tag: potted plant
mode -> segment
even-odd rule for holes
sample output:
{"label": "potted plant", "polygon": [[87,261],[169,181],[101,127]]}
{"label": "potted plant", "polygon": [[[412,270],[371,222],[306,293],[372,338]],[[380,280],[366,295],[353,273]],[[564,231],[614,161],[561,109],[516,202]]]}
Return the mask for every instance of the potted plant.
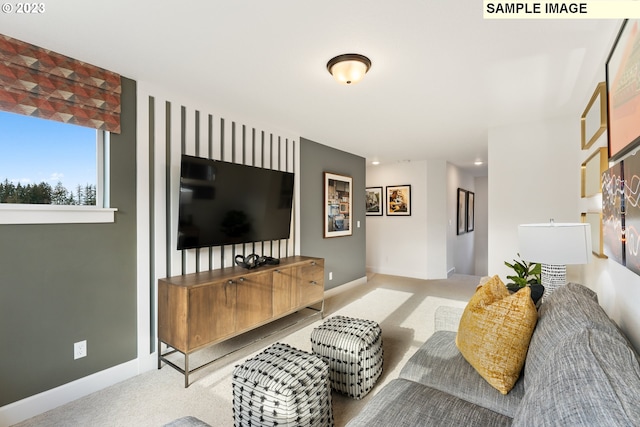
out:
{"label": "potted plant", "polygon": [[[513,263],[505,262],[506,266],[514,270],[515,274],[507,276],[507,279],[512,280],[506,286],[510,291],[515,292],[522,288],[527,286],[531,287],[532,298],[536,303],[544,292],[544,288],[541,284],[541,264],[528,262],[521,259],[516,261],[514,258]],[[518,252],[518,257],[521,257]]]}

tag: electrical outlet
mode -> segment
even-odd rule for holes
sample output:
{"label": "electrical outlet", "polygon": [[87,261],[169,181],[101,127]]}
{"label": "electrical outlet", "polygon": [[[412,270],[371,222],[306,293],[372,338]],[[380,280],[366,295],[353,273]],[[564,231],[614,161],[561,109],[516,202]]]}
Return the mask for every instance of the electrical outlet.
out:
{"label": "electrical outlet", "polygon": [[329,280],[332,280],[333,278],[333,273],[331,272],[329,272]]}
{"label": "electrical outlet", "polygon": [[82,358],[87,356],[87,342],[88,341],[84,340],[79,342],[74,343],[74,360],[77,359]]}

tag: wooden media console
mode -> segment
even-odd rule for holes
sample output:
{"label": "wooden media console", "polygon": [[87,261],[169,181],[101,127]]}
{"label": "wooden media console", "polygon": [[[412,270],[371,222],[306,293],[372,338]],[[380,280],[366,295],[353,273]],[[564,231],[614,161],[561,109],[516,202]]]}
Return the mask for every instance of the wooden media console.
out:
{"label": "wooden media console", "polygon": [[[196,351],[231,338],[312,305],[322,303],[321,316],[324,302],[324,259],[300,256],[282,258],[279,265],[266,265],[250,270],[236,266],[167,278],[158,280],[158,369],[164,362],[185,375],[185,387],[189,386],[189,374],[215,361],[211,361],[193,369],[189,369],[189,355]],[[184,355],[184,370],[166,357],[177,351]],[[163,343],[172,349],[164,353],[160,350]]]}

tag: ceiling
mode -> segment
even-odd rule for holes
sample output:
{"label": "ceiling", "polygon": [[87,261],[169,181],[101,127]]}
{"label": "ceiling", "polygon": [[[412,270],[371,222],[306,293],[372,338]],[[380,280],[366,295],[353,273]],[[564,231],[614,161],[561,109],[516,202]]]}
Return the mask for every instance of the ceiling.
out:
{"label": "ceiling", "polygon": [[[487,134],[490,127],[533,121],[552,116],[581,114],[598,80],[604,77],[604,63],[621,22],[613,20],[483,20],[481,1],[411,0],[392,2],[385,0],[324,0],[320,2],[293,0],[194,0],[186,2],[159,0],[57,0],[45,3],[45,13],[38,15],[0,14],[0,29],[2,33],[120,73],[132,79],[170,88],[171,92],[208,102],[228,115],[243,118],[249,125],[265,124],[382,163],[442,158],[476,175],[486,174],[486,167],[473,167],[474,160],[487,161]],[[363,82],[352,86],[338,85],[326,71],[326,61],[341,53],[360,53],[369,57],[373,65]]]}

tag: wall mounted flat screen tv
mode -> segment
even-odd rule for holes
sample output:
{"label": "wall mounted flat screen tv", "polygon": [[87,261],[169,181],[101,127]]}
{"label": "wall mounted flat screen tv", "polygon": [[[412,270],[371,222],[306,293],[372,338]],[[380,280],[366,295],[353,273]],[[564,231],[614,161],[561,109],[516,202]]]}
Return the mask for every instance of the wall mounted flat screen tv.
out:
{"label": "wall mounted flat screen tv", "polygon": [[289,238],[290,234],[294,184],[294,173],[267,169],[186,155],[182,155],[181,164],[177,250],[194,248],[276,240]]}

